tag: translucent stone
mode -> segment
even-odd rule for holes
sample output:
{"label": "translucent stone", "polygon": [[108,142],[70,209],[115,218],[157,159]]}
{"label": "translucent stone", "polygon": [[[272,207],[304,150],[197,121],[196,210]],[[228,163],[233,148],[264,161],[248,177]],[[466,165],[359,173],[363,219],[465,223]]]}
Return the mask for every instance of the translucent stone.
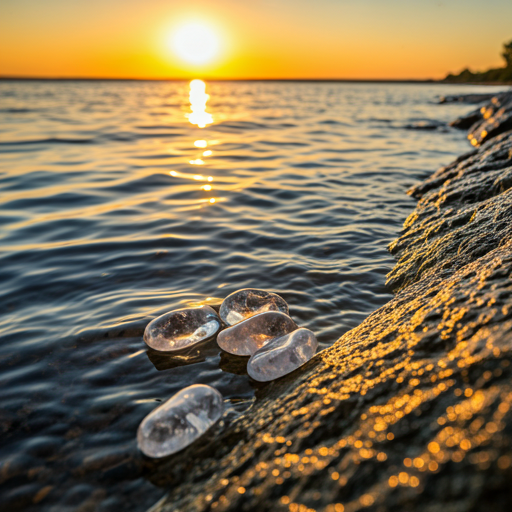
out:
{"label": "translucent stone", "polygon": [[288,316],[283,313],[271,311],[258,314],[222,331],[217,338],[218,345],[224,350],[232,354],[244,356],[253,354],[267,343],[276,338],[282,337],[298,328],[294,321]]}
{"label": "translucent stone", "polygon": [[144,333],[144,341],[152,349],[166,352],[180,350],[204,340],[216,334],[220,327],[220,321],[215,311],[210,306],[201,306],[197,308],[190,308],[172,311],[154,319],[147,326]]}
{"label": "translucent stone", "polygon": [[255,315],[269,311],[279,311],[287,315],[289,314],[288,304],[278,295],[264,290],[254,289],[243,289],[229,295],[223,302],[220,308],[219,315],[225,324],[229,325],[233,325]]}
{"label": "translucent stone", "polygon": [[145,417],[139,426],[137,434],[137,441],[139,449],[146,455],[153,458],[161,458],[177,452],[188,446],[202,435],[222,416],[224,407],[222,395],[215,389],[206,385],[197,384],[187,387],[180,391]]}
{"label": "translucent stone", "polygon": [[310,360],[315,353],[318,346],[318,342],[313,332],[307,329],[301,328],[286,335],[271,341],[255,352],[248,362],[247,369],[249,376],[258,381],[264,382],[276,379],[290,373]]}

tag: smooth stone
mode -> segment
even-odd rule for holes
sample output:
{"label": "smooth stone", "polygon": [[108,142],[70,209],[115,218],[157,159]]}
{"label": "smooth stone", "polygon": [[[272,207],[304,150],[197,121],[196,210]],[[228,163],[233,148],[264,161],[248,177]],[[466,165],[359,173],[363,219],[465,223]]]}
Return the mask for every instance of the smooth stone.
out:
{"label": "smooth stone", "polygon": [[292,319],[284,313],[271,311],[258,314],[231,327],[226,329],[219,334],[217,338],[218,345],[224,350],[232,354],[244,356],[253,355],[256,351],[275,338],[279,338],[299,328]]}
{"label": "smooth stone", "polygon": [[286,335],[271,341],[255,352],[248,362],[247,369],[249,376],[257,381],[264,382],[279,378],[295,370],[310,360],[317,350],[318,342],[314,333],[308,329],[300,328]]}
{"label": "smooth stone", "polygon": [[220,308],[219,315],[223,322],[228,325],[233,325],[261,313],[269,311],[279,311],[289,316],[289,309],[287,303],[279,295],[264,290],[247,288],[239,290],[231,294],[224,299]]}
{"label": "smooth stone", "polygon": [[216,389],[206,385],[198,384],[184,388],[145,417],[139,426],[137,434],[137,441],[139,449],[146,455],[153,458],[161,458],[177,452],[188,446],[202,435],[215,423],[219,420],[223,413],[224,408],[223,397]]}
{"label": "smooth stone", "polygon": [[166,352],[180,350],[200,342],[215,335],[220,328],[221,324],[216,312],[209,306],[202,306],[195,308],[189,308],[172,311],[154,319],[147,326],[144,333],[144,341],[152,349]]}

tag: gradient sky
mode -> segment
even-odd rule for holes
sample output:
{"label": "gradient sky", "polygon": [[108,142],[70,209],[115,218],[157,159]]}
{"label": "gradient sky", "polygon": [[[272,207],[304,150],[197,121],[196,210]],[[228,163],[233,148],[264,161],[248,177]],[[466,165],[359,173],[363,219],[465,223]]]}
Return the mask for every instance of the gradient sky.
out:
{"label": "gradient sky", "polygon": [[[457,72],[466,67],[476,70],[503,65],[500,55],[502,43],[512,39],[512,0],[406,0],[150,0],[2,0],[0,4],[0,75],[52,77],[159,78],[384,78],[442,78],[449,72]],[[221,50],[218,58],[207,65],[194,66],[182,62],[168,46],[167,40],[180,25],[191,20],[199,20],[210,25],[221,37]]]}

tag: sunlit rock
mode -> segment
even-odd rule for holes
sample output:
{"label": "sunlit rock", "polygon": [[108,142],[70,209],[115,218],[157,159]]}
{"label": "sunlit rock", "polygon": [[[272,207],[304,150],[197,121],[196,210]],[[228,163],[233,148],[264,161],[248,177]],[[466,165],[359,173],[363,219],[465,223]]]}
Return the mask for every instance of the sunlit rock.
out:
{"label": "sunlit rock", "polygon": [[243,321],[221,332],[217,337],[218,345],[224,350],[232,354],[244,356],[251,355],[273,339],[281,337],[299,328],[292,319],[283,313],[271,311],[258,314]]}
{"label": "sunlit rock", "polygon": [[144,333],[144,341],[150,348],[160,351],[174,351],[183,349],[213,336],[220,329],[220,321],[215,311],[210,306],[203,306],[196,308],[190,308],[172,311],[154,319],[147,326]]}
{"label": "sunlit rock", "polygon": [[287,315],[289,314],[288,304],[278,295],[264,290],[254,289],[243,289],[230,294],[223,302],[220,309],[219,314],[224,323],[228,325],[233,325],[246,319],[258,314],[269,311],[279,311]]}
{"label": "sunlit rock", "polygon": [[187,387],[180,391],[162,405],[151,412],[140,424],[137,434],[137,441],[139,449],[146,455],[153,458],[161,458],[177,452],[188,446],[202,435],[223,415],[223,396],[215,389],[206,385],[197,384]]}
{"label": "sunlit rock", "polygon": [[276,379],[290,373],[310,360],[315,353],[318,346],[318,342],[313,332],[307,329],[301,328],[286,335],[271,341],[255,352],[248,362],[247,369],[249,376],[258,381],[264,382]]}

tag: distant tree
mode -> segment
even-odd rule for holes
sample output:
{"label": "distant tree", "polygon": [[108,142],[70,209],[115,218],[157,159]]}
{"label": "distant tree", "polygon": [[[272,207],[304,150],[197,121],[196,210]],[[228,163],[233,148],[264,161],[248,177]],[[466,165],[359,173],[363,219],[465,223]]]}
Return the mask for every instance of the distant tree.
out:
{"label": "distant tree", "polygon": [[486,71],[478,72],[473,72],[467,68],[462,71],[458,74],[450,74],[443,80],[447,82],[454,82],[465,83],[476,82],[483,83],[487,82],[496,83],[507,83],[512,82],[512,40],[503,45],[503,53],[501,54],[506,63],[505,67],[490,69]]}
{"label": "distant tree", "polygon": [[512,40],[509,42],[504,44],[503,47],[504,52],[503,50],[502,56],[505,60],[506,62],[506,67],[511,67],[512,65]]}

